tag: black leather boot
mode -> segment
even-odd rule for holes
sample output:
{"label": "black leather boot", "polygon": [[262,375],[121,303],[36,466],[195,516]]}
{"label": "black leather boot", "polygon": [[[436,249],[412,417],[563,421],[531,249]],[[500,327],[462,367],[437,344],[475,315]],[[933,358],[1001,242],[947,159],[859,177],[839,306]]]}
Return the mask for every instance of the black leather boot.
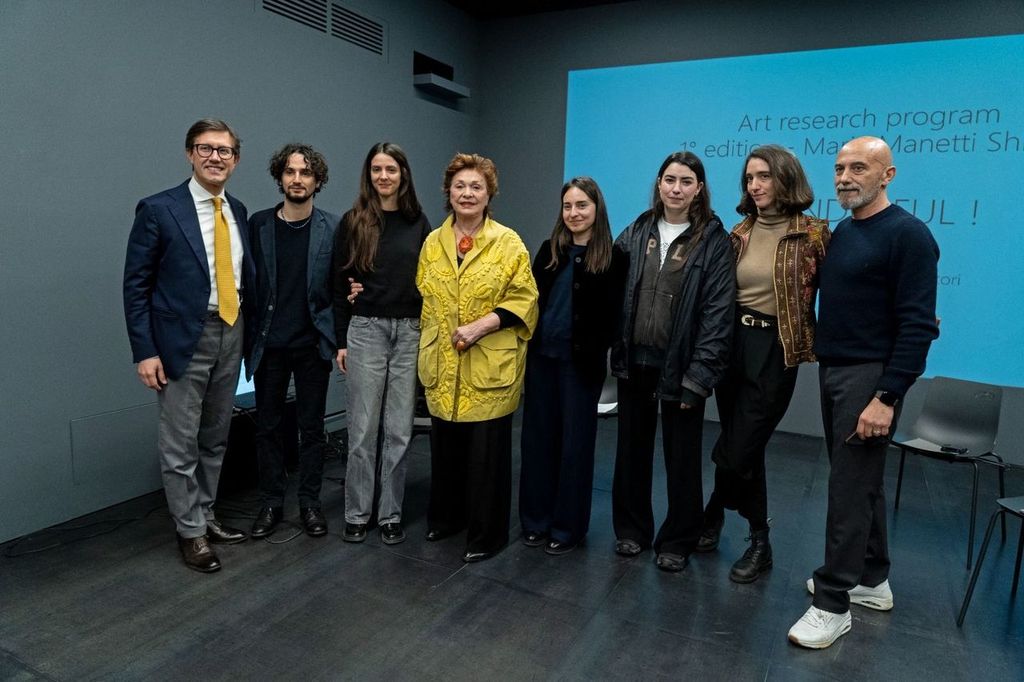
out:
{"label": "black leather boot", "polygon": [[740,558],[733,566],[730,572],[730,578],[733,582],[742,583],[753,583],[764,572],[772,568],[772,551],[769,540],[769,529],[758,531],[752,531],[750,536],[751,544]]}

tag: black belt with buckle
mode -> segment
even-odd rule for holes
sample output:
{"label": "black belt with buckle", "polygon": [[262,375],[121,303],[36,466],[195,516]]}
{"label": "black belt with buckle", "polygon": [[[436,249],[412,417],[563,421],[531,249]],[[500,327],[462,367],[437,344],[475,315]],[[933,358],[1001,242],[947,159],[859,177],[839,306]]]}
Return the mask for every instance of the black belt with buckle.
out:
{"label": "black belt with buckle", "polygon": [[739,321],[743,326],[766,329],[775,327],[777,322],[777,318],[763,317],[759,317],[749,313],[741,313],[739,316]]}

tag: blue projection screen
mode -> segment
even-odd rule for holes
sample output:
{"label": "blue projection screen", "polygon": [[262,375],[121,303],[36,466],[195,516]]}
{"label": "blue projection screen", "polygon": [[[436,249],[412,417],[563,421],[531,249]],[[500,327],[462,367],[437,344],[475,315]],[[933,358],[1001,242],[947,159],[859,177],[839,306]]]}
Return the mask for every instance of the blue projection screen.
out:
{"label": "blue projection screen", "polygon": [[738,221],[741,166],[751,147],[774,142],[791,148],[804,164],[817,198],[809,211],[836,224],[846,214],[835,199],[831,175],[836,152],[845,141],[864,134],[884,137],[893,149],[897,174],[888,197],[926,222],[940,245],[938,307],[942,333],[930,352],[927,376],[942,375],[1012,386],[1024,386],[1023,316],[1024,284],[1018,265],[1024,257],[1024,226],[1019,205],[1024,187],[1024,36],[1012,36],[877,46],[573,71],[568,74],[565,176],[590,175],[598,181],[607,199],[613,231],[619,232],[650,204],[655,176],[662,159],[674,150],[692,150],[705,162],[713,206],[728,228]]}

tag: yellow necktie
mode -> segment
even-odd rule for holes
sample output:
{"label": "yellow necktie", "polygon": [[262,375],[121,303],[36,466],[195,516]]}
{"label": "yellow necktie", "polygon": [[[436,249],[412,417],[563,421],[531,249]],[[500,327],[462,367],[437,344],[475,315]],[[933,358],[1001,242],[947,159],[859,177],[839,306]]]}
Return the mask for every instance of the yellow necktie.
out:
{"label": "yellow necktie", "polygon": [[239,314],[239,301],[234,279],[231,249],[231,238],[227,222],[222,212],[222,199],[218,197],[213,197],[215,212],[214,256],[215,276],[218,292],[219,315],[223,321],[232,327]]}

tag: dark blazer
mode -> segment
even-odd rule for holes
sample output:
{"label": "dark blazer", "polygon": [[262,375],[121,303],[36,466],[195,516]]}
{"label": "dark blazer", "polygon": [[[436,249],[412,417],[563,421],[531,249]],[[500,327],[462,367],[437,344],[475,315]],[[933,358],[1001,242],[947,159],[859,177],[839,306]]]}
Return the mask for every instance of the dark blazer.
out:
{"label": "dark blazer", "polygon": [[573,271],[572,309],[573,313],[571,349],[572,359],[576,369],[585,379],[596,384],[602,383],[607,373],[608,350],[616,335],[618,319],[616,312],[621,308],[629,257],[617,246],[613,247],[611,264],[603,273],[590,273],[586,271],[583,257],[576,257],[572,263],[567,253],[560,253],[558,266],[554,269],[547,268],[551,262],[550,240],[545,240],[536,254],[532,268],[539,292],[540,322],[533,338],[540,338],[544,315],[553,285],[559,273],[571,264]]}
{"label": "dark blazer", "polygon": [[[247,377],[251,378],[259,365],[270,328],[277,299],[277,271],[275,225],[275,215],[281,204],[255,213],[249,221],[249,235],[256,264],[256,274],[253,295],[247,298],[252,319],[247,329],[245,360]],[[314,207],[310,226],[307,272],[307,300],[311,319],[320,336],[319,345],[320,354],[326,360],[333,360],[336,354],[335,329],[330,277],[334,236],[340,222],[338,216]]]}
{"label": "dark blazer", "polygon": [[[126,323],[134,361],[138,362],[156,356],[160,357],[167,377],[172,380],[181,377],[193,355],[205,323],[211,288],[209,266],[195,205],[187,181],[181,185],[143,199],[138,204],[128,243],[124,269],[123,292]],[[242,288],[246,290],[255,273],[246,231],[247,213],[245,206],[231,195],[226,196],[241,236],[243,249]]]}

